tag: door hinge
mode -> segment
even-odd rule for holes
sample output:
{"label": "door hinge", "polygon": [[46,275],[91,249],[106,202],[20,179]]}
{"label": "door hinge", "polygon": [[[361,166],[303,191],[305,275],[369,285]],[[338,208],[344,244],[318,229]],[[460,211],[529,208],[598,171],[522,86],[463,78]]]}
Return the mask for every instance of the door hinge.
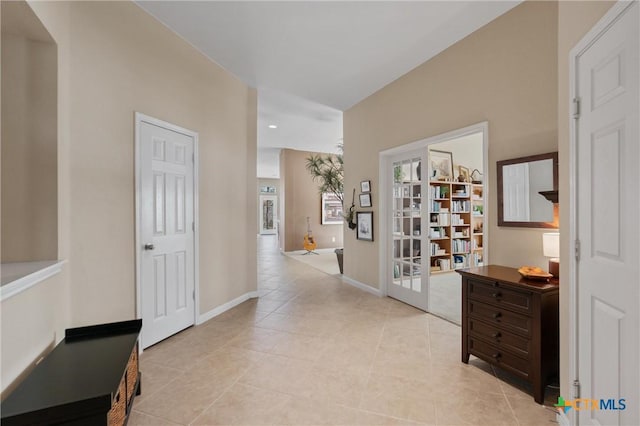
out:
{"label": "door hinge", "polygon": [[578,261],[580,260],[580,240],[576,239],[574,244],[574,248],[575,254],[574,252],[575,258],[575,260]]}
{"label": "door hinge", "polygon": [[575,379],[573,382],[573,399],[579,399],[580,397],[580,383],[578,379]]}
{"label": "door hinge", "polygon": [[195,153],[192,153],[192,163],[196,164],[195,163]]}
{"label": "door hinge", "polygon": [[193,290],[192,294],[192,298],[195,302],[195,290]]}
{"label": "door hinge", "polygon": [[580,118],[581,110],[581,102],[580,98],[574,98],[573,101],[573,117],[574,119],[578,119]]}
{"label": "door hinge", "polygon": [[192,231],[196,232],[195,231],[195,222],[192,222]]}

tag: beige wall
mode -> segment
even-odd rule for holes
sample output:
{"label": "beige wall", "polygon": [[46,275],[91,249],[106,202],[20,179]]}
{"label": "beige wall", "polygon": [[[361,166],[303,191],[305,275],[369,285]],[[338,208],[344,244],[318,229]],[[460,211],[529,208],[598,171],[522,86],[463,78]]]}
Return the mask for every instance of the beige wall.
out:
{"label": "beige wall", "polygon": [[[57,54],[56,45],[47,34],[31,29],[39,23],[30,8],[23,2],[3,2],[2,45],[2,218],[2,262],[16,262],[58,259],[57,236],[57,95]],[[22,21],[24,26],[19,26],[15,21]]]}
{"label": "beige wall", "polygon": [[[39,355],[53,344],[59,342],[64,336],[64,329],[70,325],[70,266],[67,262],[63,267],[62,273],[40,283],[35,287],[2,302],[0,307],[1,325],[1,386],[3,391],[11,389],[13,384],[23,371],[33,365]],[[40,19],[51,23],[47,28],[58,44],[58,67],[57,138],[58,178],[56,183],[58,196],[57,217],[57,256],[61,259],[68,259],[69,251],[70,207],[68,162],[66,153],[69,148],[69,98],[61,94],[68,92],[68,63],[69,53],[68,24],[68,6],[64,4],[55,5],[39,2],[34,6]],[[4,100],[5,95],[4,90],[2,94]]]}
{"label": "beige wall", "polygon": [[459,171],[458,166],[463,166],[468,168],[470,174],[475,168],[482,174],[484,157],[483,148],[483,137],[482,133],[476,133],[470,135],[435,144],[429,146],[429,149],[452,152],[454,171],[454,177],[459,177]]}
{"label": "beige wall", "polygon": [[134,183],[133,114],[138,111],[199,132],[200,280],[200,312],[204,313],[228,301],[256,288],[256,277],[249,273],[247,256],[255,250],[255,177],[255,131],[248,128],[247,121],[255,112],[255,97],[243,83],[211,62],[134,4],[127,2],[78,2],[71,5],[71,112],[72,120],[71,185],[74,220],[71,236],[72,282],[72,310],[74,323],[81,324],[134,317],[135,311]]}
{"label": "beige wall", "polygon": [[[378,153],[383,150],[484,121],[489,122],[489,169],[485,175],[489,174],[489,262],[516,267],[524,264],[545,265],[547,260],[542,256],[541,230],[497,227],[496,208],[496,161],[557,150],[557,2],[525,2],[487,25],[353,107],[344,113],[345,188],[355,187],[363,177],[372,177],[374,212],[378,211]],[[345,231],[345,275],[373,287],[380,287],[378,280],[378,243],[357,241],[354,234]],[[374,213],[376,231],[380,229],[380,217]]]}
{"label": "beige wall", "polygon": [[[210,61],[131,2],[35,2],[31,5],[58,44],[59,54],[58,70],[59,100],[58,191],[59,195],[58,218],[60,257],[68,259],[64,274],[2,303],[2,386],[27,361],[65,327],[128,319],[135,317],[134,176],[134,112],[138,111],[195,131],[199,133],[200,313],[204,313],[257,288],[256,257],[256,128],[257,102],[256,92]],[[34,334],[25,336],[6,328],[26,322]],[[49,291],[60,297],[40,293]]]}
{"label": "beige wall", "polygon": [[[588,31],[609,9],[616,2],[592,1],[563,1],[559,3],[558,14],[558,124],[560,206],[569,206],[569,132],[570,120],[569,57],[570,51]],[[561,384],[561,395],[568,395],[572,394],[569,387],[573,378],[569,370],[569,343],[570,339],[569,318],[569,285],[560,285],[560,301],[562,308],[560,312]],[[560,208],[561,249],[561,253],[566,253],[568,258],[570,252],[569,233],[571,225],[568,208]],[[568,268],[561,268],[561,282],[568,282]]]}
{"label": "beige wall", "polygon": [[281,231],[281,237],[284,243],[284,251],[302,250],[304,237],[307,232],[307,218],[308,216],[312,231],[319,249],[342,247],[343,239],[343,225],[321,225],[321,196],[318,189],[318,184],[312,180],[311,176],[305,167],[306,158],[310,155],[316,153],[286,149],[282,149],[280,157],[280,175],[282,187],[281,205],[284,204],[284,209],[281,216],[284,222],[284,227]]}

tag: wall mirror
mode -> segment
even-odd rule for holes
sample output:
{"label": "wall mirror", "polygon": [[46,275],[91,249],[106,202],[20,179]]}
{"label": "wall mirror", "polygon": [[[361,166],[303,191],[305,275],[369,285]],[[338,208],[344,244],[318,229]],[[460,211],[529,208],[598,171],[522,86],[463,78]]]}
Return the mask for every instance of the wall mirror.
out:
{"label": "wall mirror", "polygon": [[545,228],[557,228],[558,161],[558,152],[543,154],[499,161],[497,163],[498,215],[498,226]]}

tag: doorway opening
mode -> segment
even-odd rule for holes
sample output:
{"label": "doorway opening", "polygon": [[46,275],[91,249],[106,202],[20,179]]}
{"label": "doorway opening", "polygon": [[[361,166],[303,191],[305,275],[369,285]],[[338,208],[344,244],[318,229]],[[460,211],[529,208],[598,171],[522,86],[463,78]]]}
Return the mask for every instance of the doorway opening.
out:
{"label": "doorway opening", "polygon": [[487,199],[488,124],[485,122],[380,152],[381,213],[380,280],[384,294],[454,322],[460,324],[461,281],[456,269],[485,265],[488,257],[487,247],[488,237],[484,221],[487,211],[485,200]]}
{"label": "doorway opening", "polygon": [[[484,175],[483,132],[472,133],[472,134],[429,145],[431,168],[432,172],[429,178],[430,199],[429,212],[430,267],[429,272],[429,312],[449,320],[457,324],[461,324],[461,277],[454,271],[462,268],[483,266],[485,254],[485,218]],[[447,159],[452,157],[453,175],[449,181],[440,181],[438,175],[444,171],[437,170],[436,165],[443,165],[441,159]]]}

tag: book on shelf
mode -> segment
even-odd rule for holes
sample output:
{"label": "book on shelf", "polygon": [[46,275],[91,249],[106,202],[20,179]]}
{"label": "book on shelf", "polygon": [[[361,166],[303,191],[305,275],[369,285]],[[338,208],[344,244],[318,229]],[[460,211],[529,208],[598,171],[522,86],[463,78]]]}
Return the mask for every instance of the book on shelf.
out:
{"label": "book on shelf", "polygon": [[451,225],[455,226],[456,225],[465,225],[465,224],[464,220],[460,214],[453,214],[452,212],[451,217]]}
{"label": "book on shelf", "polygon": [[448,226],[449,224],[449,214],[447,213],[432,213],[430,216],[430,225]]}
{"label": "book on shelf", "polygon": [[451,207],[451,211],[454,212],[466,212],[470,211],[471,207],[470,201],[466,200],[456,200],[452,202]]}
{"label": "book on shelf", "polygon": [[460,253],[461,252],[469,252],[470,250],[470,243],[468,240],[454,239],[452,241],[452,252]]}
{"label": "book on shelf", "polygon": [[447,198],[449,190],[448,186],[447,186],[434,185],[430,186],[430,195],[432,199],[443,199]]}
{"label": "book on shelf", "polygon": [[400,276],[400,265],[396,263],[394,265],[394,270],[393,274],[394,278],[399,278]]}
{"label": "book on shelf", "polygon": [[439,259],[436,261],[438,266],[439,266],[441,271],[445,271],[450,269],[450,260],[448,259]]}

